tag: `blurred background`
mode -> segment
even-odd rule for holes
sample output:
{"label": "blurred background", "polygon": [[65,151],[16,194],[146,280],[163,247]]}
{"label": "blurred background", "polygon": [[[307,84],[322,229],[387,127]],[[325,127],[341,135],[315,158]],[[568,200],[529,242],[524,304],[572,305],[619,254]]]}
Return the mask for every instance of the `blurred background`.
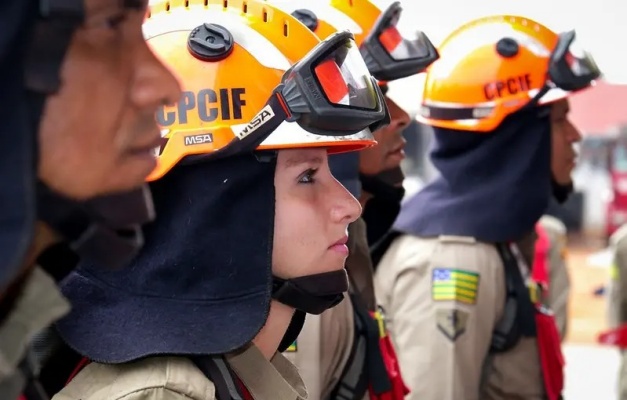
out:
{"label": "blurred background", "polygon": [[[436,46],[455,28],[468,20],[483,16],[505,13],[525,16],[536,20],[557,31],[575,29],[580,44],[593,55],[604,74],[604,79],[595,87],[571,97],[571,118],[585,137],[579,146],[578,166],[574,174],[576,193],[562,206],[552,205],[549,213],[561,219],[567,225],[569,238],[568,265],[571,278],[570,319],[565,348],[567,366],[565,400],[616,399],[616,379],[619,363],[618,349],[597,344],[598,333],[607,328],[605,286],[608,282],[611,257],[607,247],[609,236],[620,226],[627,223],[627,57],[623,40],[627,37],[627,2],[618,0],[597,0],[593,2],[576,2],[565,0],[529,0],[521,1],[473,0],[439,0],[428,3],[412,0],[403,0],[404,18],[400,23],[401,29],[425,31]],[[428,160],[431,136],[430,129],[415,122],[404,132],[408,143],[403,167],[408,178],[405,185],[409,195],[433,178],[434,172]],[[422,93],[424,75],[390,83],[390,96],[413,115],[417,112]],[[375,1],[383,7],[390,1]]]}

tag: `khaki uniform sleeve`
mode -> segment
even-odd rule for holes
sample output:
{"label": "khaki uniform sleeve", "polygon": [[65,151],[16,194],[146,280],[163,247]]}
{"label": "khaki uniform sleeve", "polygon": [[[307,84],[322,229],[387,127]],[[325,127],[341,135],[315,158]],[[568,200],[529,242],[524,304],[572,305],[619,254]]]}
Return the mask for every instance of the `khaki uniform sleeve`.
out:
{"label": "khaki uniform sleeve", "polygon": [[549,271],[549,281],[548,306],[554,313],[557,326],[562,340],[565,338],[568,326],[568,305],[570,293],[570,280],[567,265],[567,246],[566,227],[559,219],[549,216],[545,216],[539,221],[548,235],[550,243],[548,265]]}
{"label": "khaki uniform sleeve", "polygon": [[139,361],[118,365],[109,365],[94,363],[88,365],[75,376],[63,390],[54,396],[51,400],[215,400],[215,387],[189,359],[178,357],[151,357]]}
{"label": "khaki uniform sleeve", "polygon": [[306,387],[309,399],[326,399],[337,384],[348,360],[353,345],[354,333],[354,319],[352,305],[349,295],[345,295],[344,301],[319,315],[307,315],[305,323],[296,341],[289,350],[283,353],[285,357],[297,367]]}
{"label": "khaki uniform sleeve", "polygon": [[618,389],[617,400],[627,400],[627,352],[623,351],[620,356],[620,362],[618,374]]}
{"label": "khaki uniform sleeve", "polygon": [[8,316],[0,325],[0,381],[13,375],[16,367],[23,357],[28,344],[36,334],[40,332],[69,311],[70,305],[60,292],[54,279],[41,269],[37,267],[27,279],[21,293]]}
{"label": "khaki uniform sleeve", "polygon": [[[70,397],[62,393],[54,397],[53,400],[133,400],[190,400],[191,398],[185,395],[166,388],[158,387],[151,388],[146,388],[116,397],[103,397],[103,395],[99,393],[94,393],[88,397],[83,396],[81,397]],[[213,400],[216,398],[206,399],[209,400]]]}
{"label": "khaki uniform sleeve", "polygon": [[378,266],[375,281],[377,296],[386,313],[389,329],[396,348],[403,377],[411,391],[406,400],[479,400],[482,368],[489,349],[492,331],[502,312],[505,299],[503,269],[495,246],[475,242],[472,238],[452,238],[426,239],[406,235],[398,238],[390,247]]}
{"label": "khaki uniform sleeve", "polygon": [[[614,233],[610,239],[610,245],[612,252],[612,263],[610,271],[610,281],[608,287],[608,321],[610,328],[615,328],[627,322],[627,225],[623,225],[619,230]],[[620,368],[618,374],[618,399],[623,400],[627,400],[627,351],[622,351],[620,364]]]}
{"label": "khaki uniform sleeve", "polygon": [[610,281],[608,287],[608,317],[610,327],[616,327],[627,322],[627,230],[627,226],[622,226],[610,239],[610,246],[612,253],[612,263],[610,271]]}

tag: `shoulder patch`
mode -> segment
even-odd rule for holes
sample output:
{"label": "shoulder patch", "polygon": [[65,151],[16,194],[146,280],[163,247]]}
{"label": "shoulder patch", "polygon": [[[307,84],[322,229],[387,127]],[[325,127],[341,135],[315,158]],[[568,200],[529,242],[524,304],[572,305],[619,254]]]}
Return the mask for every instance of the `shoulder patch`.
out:
{"label": "shoulder patch", "polygon": [[432,299],[435,301],[455,301],[467,304],[475,304],[479,285],[479,273],[460,269],[446,268],[434,268],[432,272]]}
{"label": "shoulder patch", "polygon": [[455,309],[436,309],[436,318],[438,330],[444,334],[449,340],[453,342],[465,332],[469,315],[466,311]]}
{"label": "shoulder patch", "polygon": [[297,350],[297,340],[296,340],[284,351],[289,352],[296,352]]}

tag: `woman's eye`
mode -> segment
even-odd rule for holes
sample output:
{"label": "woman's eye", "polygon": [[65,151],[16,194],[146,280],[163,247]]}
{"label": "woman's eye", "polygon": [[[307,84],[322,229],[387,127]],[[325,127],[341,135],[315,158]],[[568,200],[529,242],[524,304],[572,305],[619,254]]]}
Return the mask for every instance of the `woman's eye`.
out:
{"label": "woman's eye", "polygon": [[302,174],[299,178],[299,183],[310,184],[315,182],[315,174],[317,173],[317,169],[309,169]]}

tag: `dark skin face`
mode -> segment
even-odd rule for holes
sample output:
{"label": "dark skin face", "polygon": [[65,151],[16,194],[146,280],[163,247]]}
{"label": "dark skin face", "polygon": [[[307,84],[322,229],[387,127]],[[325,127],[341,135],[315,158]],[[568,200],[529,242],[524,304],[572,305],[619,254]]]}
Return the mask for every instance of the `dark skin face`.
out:
{"label": "dark skin face", "polygon": [[140,1],[133,8],[125,7],[128,2],[107,0],[85,0],[86,22],[74,33],[61,70],[62,85],[60,91],[47,99],[39,131],[39,177],[51,188],[71,198],[80,200],[108,193],[131,190],[141,185],[157,163],[152,150],[160,144],[161,136],[154,117],[155,112],[161,104],[177,102],[181,91],[177,80],[149,49],[143,37],[142,26],[147,5]]}
{"label": "dark skin face", "polygon": [[[176,102],[180,96],[179,82],[152,53],[143,38],[142,27],[148,1],[85,0],[85,22],[73,35],[61,69],[62,86],[57,93],[47,98],[39,129],[39,178],[52,189],[73,199],[82,200],[99,195],[133,189],[143,184],[147,176],[156,165],[153,149],[161,143],[161,135],[154,118],[155,111],[162,104]],[[40,253],[59,240],[55,233],[42,223],[38,223],[35,235],[27,256],[15,278],[7,287],[0,287],[0,314],[6,314],[20,293]]]}
{"label": "dark skin face", "polygon": [[410,122],[410,116],[394,102],[387,95],[385,98],[390,114],[391,121],[389,125],[372,133],[379,144],[366,149],[360,152],[360,173],[367,175],[376,175],[383,171],[399,167],[405,155],[403,150],[406,142],[402,135],[402,132]]}
{"label": "dark skin face", "polygon": [[572,145],[582,140],[581,134],[568,118],[570,110],[568,100],[564,99],[556,102],[551,105],[551,120],[552,152],[551,167],[553,179],[559,184],[568,186],[572,181],[571,175],[576,163],[576,153]]}

